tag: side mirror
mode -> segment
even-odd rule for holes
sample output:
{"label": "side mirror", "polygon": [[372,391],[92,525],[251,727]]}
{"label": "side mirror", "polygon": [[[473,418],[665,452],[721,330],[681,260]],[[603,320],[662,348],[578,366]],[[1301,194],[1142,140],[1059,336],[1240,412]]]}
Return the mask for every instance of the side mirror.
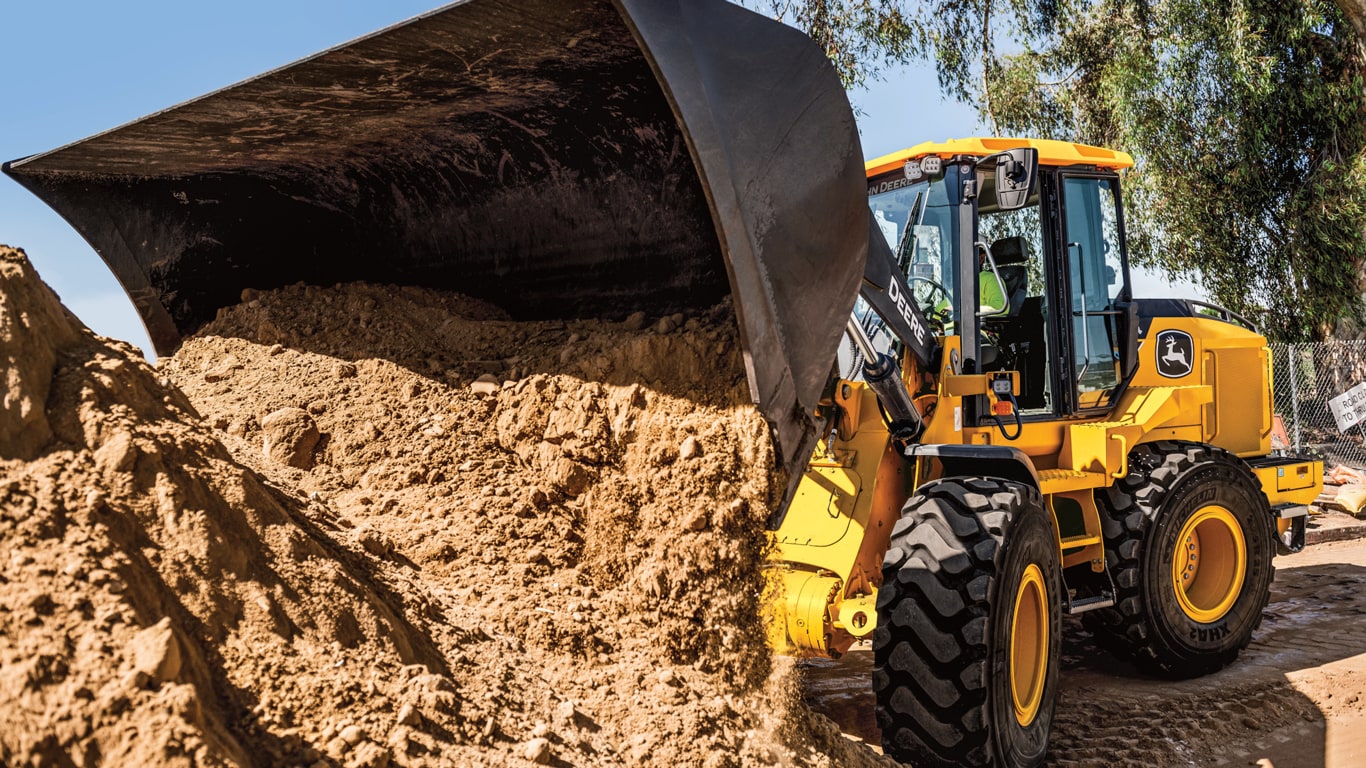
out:
{"label": "side mirror", "polygon": [[1038,160],[1038,151],[1034,148],[1018,148],[1005,151],[997,154],[995,191],[999,210],[1015,210],[1025,206],[1033,190],[1037,174]]}

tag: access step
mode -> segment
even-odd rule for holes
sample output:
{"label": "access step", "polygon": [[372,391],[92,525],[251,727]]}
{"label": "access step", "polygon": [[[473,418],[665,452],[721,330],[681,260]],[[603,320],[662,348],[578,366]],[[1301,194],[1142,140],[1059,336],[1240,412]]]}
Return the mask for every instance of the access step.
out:
{"label": "access step", "polygon": [[1112,607],[1116,601],[1113,592],[1074,600],[1069,596],[1065,602],[1064,609],[1068,615],[1077,615],[1096,609]]}
{"label": "access step", "polygon": [[1107,476],[1103,473],[1062,468],[1041,470],[1037,472],[1041,494],[1045,495],[1080,490],[1099,488],[1107,485]]}

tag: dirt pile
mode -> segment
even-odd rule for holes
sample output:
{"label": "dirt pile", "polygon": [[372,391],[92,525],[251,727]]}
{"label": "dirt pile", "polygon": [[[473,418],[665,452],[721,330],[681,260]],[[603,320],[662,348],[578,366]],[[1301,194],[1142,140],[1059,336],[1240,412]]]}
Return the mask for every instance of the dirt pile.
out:
{"label": "dirt pile", "polygon": [[359,285],[249,293],[154,371],[123,345],[94,337],[60,307],[17,251],[0,251],[0,342],[7,386],[0,441],[0,764],[74,764],[601,765],[870,764],[881,759],[799,704],[788,664],[768,658],[759,613],[764,522],[780,490],[764,423],[748,402],[731,311],[723,306],[696,317],[626,318],[622,323],[513,323],[476,301],[430,291]]}

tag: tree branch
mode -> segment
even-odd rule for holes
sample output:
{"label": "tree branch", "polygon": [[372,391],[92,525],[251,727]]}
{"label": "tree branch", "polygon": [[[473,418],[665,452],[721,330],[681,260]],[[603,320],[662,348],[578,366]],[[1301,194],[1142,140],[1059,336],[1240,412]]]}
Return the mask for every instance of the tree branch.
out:
{"label": "tree branch", "polygon": [[994,63],[994,54],[991,37],[990,24],[993,7],[993,0],[984,0],[982,10],[981,40],[982,44],[982,90],[985,103],[985,109],[988,120],[991,126],[992,135],[999,135],[1000,131],[993,104],[992,95],[989,79],[989,73]]}
{"label": "tree branch", "polygon": [[1335,0],[1344,17],[1352,27],[1356,35],[1356,47],[1361,54],[1366,55],[1366,0]]}

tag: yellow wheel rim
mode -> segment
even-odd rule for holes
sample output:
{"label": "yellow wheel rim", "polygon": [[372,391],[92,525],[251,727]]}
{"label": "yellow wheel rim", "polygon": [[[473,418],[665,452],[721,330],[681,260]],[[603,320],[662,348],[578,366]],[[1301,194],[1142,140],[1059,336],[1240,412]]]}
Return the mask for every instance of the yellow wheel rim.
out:
{"label": "yellow wheel rim", "polygon": [[1021,726],[1029,726],[1037,715],[1042,701],[1047,671],[1049,636],[1048,606],[1042,573],[1037,564],[1031,563],[1025,570],[1015,597],[1010,638],[1010,655],[1009,678],[1016,719]]}
{"label": "yellow wheel rim", "polygon": [[1198,623],[1211,623],[1224,617],[1236,602],[1243,584],[1247,560],[1245,540],[1240,526],[1230,511],[1220,505],[1210,505],[1200,509],[1185,522],[1178,536],[1172,564],[1172,582],[1178,602],[1187,616]]}

